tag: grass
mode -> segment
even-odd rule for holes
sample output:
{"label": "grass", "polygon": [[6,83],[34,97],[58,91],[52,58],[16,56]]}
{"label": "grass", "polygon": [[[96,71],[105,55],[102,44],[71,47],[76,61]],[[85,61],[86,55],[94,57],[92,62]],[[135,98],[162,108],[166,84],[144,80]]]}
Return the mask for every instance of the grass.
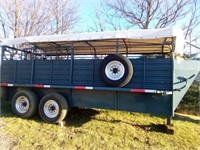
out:
{"label": "grass", "polygon": [[12,141],[11,148],[15,150],[21,149],[25,150],[38,149],[87,149],[146,149],[159,150],[167,149],[165,150],[194,149],[200,149],[200,141],[199,136],[200,132],[199,121],[191,119],[186,120],[178,117],[175,117],[173,122],[175,131],[175,135],[169,135],[164,132],[164,128],[162,125],[166,118],[159,116],[153,116],[145,114],[133,113],[117,111],[112,111],[93,109],[74,109],[69,112],[66,119],[66,126],[62,127],[52,124],[48,124],[43,122],[38,115],[33,118],[28,120],[15,117],[12,113],[8,102],[2,102],[1,119],[4,123],[3,130],[6,134]]}

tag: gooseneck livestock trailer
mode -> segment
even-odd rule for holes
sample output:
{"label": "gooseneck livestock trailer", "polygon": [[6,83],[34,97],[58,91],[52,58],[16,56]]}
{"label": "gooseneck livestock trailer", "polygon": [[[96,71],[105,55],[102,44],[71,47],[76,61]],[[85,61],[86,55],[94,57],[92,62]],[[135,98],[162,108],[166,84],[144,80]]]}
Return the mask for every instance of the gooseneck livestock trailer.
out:
{"label": "gooseneck livestock trailer", "polygon": [[38,110],[41,117],[45,122],[52,123],[56,123],[60,122],[65,118],[69,108],[76,107],[98,108],[136,112],[146,113],[166,116],[168,125],[171,125],[171,120],[177,106],[200,70],[200,63],[197,61],[184,60],[182,56],[183,54],[184,42],[182,30],[175,28],[165,28],[163,29],[130,30],[106,32],[88,33],[26,37],[3,40],[1,44],[1,89],[7,92],[7,99],[11,99],[13,113],[18,116],[24,118],[32,117]]}

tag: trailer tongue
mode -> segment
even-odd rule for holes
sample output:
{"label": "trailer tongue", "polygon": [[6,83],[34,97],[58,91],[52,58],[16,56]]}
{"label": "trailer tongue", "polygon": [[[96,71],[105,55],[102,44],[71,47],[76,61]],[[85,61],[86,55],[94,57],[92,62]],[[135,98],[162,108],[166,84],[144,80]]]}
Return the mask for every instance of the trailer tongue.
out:
{"label": "trailer tongue", "polygon": [[106,32],[73,34],[65,35],[57,35],[26,37],[14,39],[5,39],[1,45],[1,90],[6,91],[9,99],[12,99],[12,108],[14,113],[19,116],[24,118],[28,118],[34,115],[38,109],[42,119],[46,122],[53,123],[57,123],[63,121],[70,107],[79,107],[98,108],[129,111],[162,115],[167,116],[167,124],[172,125],[171,120],[175,110],[178,105],[200,70],[200,61],[184,60],[182,56],[184,43],[182,30],[174,28],[166,28],[164,29],[156,29]]}

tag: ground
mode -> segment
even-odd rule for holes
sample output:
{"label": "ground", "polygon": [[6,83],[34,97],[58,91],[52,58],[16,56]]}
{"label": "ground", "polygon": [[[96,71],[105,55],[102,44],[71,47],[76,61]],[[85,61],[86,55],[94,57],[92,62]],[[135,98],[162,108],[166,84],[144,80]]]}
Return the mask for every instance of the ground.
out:
{"label": "ground", "polygon": [[5,128],[5,123],[1,117],[0,120],[0,146],[1,150],[8,150],[12,149],[12,145],[14,142],[12,138],[8,138],[10,137],[7,135],[4,126]]}
{"label": "ground", "polygon": [[112,111],[96,109],[74,109],[69,112],[66,119],[66,126],[62,127],[57,125],[44,123],[38,115],[30,119],[22,119],[14,116],[10,110],[10,106],[6,104],[7,106],[3,107],[2,114],[0,118],[0,136],[1,150],[14,149],[15,150],[21,149],[25,150],[36,149],[84,149],[136,149],[167,150],[192,149],[196,150],[200,149],[200,141],[199,137],[200,131],[199,123],[200,117],[177,114],[173,119],[173,123],[175,131],[174,135],[166,134],[164,128],[163,124],[166,118],[162,116],[154,116],[146,114],[135,113],[116,111]]}

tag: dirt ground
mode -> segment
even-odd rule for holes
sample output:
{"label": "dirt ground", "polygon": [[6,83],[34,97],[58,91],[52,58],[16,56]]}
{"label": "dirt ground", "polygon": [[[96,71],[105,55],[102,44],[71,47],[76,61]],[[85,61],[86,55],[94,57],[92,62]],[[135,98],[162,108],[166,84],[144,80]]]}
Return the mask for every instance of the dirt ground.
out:
{"label": "dirt ground", "polygon": [[176,111],[175,116],[186,119],[187,121],[187,119],[191,119],[195,120],[200,121],[200,116],[189,115],[187,114],[177,113]]}

